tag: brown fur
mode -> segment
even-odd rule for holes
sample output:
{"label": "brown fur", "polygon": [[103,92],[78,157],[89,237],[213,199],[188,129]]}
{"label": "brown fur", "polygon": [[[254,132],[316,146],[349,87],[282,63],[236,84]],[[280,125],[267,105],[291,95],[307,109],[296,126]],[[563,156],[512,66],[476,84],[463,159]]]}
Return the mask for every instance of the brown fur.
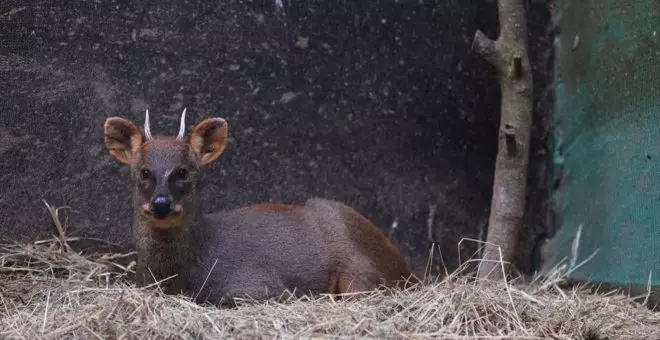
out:
{"label": "brown fur", "polygon": [[[376,226],[353,209],[339,202],[317,198],[310,199],[303,205],[261,203],[229,211],[202,215],[199,189],[200,167],[217,159],[226,146],[228,131],[226,122],[220,118],[207,119],[197,125],[187,141],[161,136],[147,141],[136,126],[125,119],[114,117],[105,122],[105,142],[111,154],[120,161],[131,166],[131,175],[134,185],[134,231],[138,256],[136,279],[138,286],[144,286],[158,280],[166,280],[160,284],[167,294],[183,292],[195,296],[197,301],[216,303],[225,298],[248,296],[259,300],[279,295],[286,289],[300,294],[347,293],[375,289],[380,285],[395,286],[410,278],[412,283],[410,267],[404,260],[400,252]],[[157,220],[145,210],[156,195],[169,197],[176,208],[165,218]]]}

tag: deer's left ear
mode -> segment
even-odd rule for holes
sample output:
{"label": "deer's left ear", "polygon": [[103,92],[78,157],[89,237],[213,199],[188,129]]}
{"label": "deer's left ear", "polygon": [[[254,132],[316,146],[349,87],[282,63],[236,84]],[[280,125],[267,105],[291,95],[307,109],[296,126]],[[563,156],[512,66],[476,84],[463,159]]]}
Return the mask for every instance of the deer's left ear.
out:
{"label": "deer's left ear", "polygon": [[106,146],[109,151],[116,159],[125,164],[130,164],[134,156],[143,142],[143,137],[139,130],[134,124],[127,120],[119,117],[110,117],[105,121],[104,128],[104,141]]}
{"label": "deer's left ear", "polygon": [[223,118],[209,118],[199,123],[194,129],[190,137],[189,142],[192,149],[196,155],[200,166],[203,166],[212,162],[220,156],[226,147],[228,135],[228,124]]}

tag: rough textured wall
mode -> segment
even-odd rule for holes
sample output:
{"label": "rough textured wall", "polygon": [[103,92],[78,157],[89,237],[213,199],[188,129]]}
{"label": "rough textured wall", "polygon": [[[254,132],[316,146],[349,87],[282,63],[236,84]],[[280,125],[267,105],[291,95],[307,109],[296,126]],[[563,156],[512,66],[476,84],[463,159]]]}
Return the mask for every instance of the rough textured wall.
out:
{"label": "rough textured wall", "polygon": [[[285,1],[283,10],[276,9],[274,1],[90,1],[67,5],[60,1],[2,1],[0,7],[0,233],[4,239],[29,240],[48,237],[51,231],[42,198],[54,205],[73,207],[65,213],[69,235],[105,240],[123,247],[131,247],[127,170],[112,158],[103,146],[102,127],[105,117],[120,115],[142,124],[146,107],[150,109],[153,133],[176,133],[182,107],[188,107],[188,133],[200,119],[215,115],[228,119],[231,139],[223,157],[206,171],[205,211],[228,208],[266,200],[300,202],[313,195],[345,201],[373,220],[399,244],[418,267],[425,265],[431,240],[439,242],[444,260],[452,268],[457,262],[457,244],[462,237],[478,238],[488,216],[499,107],[498,85],[490,67],[468,52],[476,27],[496,35],[495,6],[493,1]],[[467,243],[461,255],[465,259],[475,251],[474,245]],[[433,225],[428,229],[428,217],[434,206]]]}

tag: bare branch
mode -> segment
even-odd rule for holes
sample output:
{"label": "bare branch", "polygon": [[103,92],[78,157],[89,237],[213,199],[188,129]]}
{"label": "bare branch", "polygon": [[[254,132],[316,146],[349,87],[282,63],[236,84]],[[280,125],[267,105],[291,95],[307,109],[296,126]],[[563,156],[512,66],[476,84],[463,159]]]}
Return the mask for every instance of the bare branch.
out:
{"label": "bare branch", "polygon": [[487,37],[484,33],[479,30],[477,30],[471,47],[472,51],[478,55],[483,59],[489,62],[489,63],[497,68],[499,52],[496,45],[495,41]]}
{"label": "bare branch", "polygon": [[525,12],[522,0],[499,0],[498,5],[500,28],[500,35],[496,41],[489,39],[480,31],[476,32],[472,47],[473,51],[490,63],[497,69],[500,79],[500,87],[502,95],[500,129],[498,140],[498,152],[495,167],[493,190],[487,240],[479,272],[481,278],[499,279],[506,277],[506,271],[498,270],[494,267],[510,263],[514,259],[526,204],[525,194],[532,120],[532,76],[527,51],[527,32]]}

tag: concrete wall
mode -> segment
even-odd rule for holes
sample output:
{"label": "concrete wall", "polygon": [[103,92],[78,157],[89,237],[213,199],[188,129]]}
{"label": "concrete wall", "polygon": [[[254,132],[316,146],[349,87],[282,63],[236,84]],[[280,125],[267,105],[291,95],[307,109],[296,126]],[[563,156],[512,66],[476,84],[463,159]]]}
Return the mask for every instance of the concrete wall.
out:
{"label": "concrete wall", "polygon": [[[277,10],[273,1],[165,1],[82,1],[71,7],[57,0],[33,5],[8,0],[1,3],[0,97],[0,233],[4,239],[27,241],[50,236],[51,228],[42,198],[54,205],[73,207],[65,213],[69,236],[102,239],[126,249],[131,247],[127,169],[110,157],[103,144],[102,126],[106,116],[121,115],[142,124],[146,107],[150,109],[153,133],[176,133],[181,109],[187,106],[189,127],[206,117],[221,116],[229,121],[231,139],[223,157],[206,171],[206,211],[235,207],[263,200],[301,202],[313,195],[345,201],[373,220],[399,244],[418,267],[425,265],[431,239],[440,243],[445,263],[456,265],[458,242],[463,237],[478,238],[488,216],[499,107],[498,85],[491,68],[468,52],[476,27],[496,35],[495,4],[489,1],[284,1],[284,10]],[[437,207],[430,233],[426,221],[432,206]],[[476,248],[469,244],[461,256],[470,256]]]}

